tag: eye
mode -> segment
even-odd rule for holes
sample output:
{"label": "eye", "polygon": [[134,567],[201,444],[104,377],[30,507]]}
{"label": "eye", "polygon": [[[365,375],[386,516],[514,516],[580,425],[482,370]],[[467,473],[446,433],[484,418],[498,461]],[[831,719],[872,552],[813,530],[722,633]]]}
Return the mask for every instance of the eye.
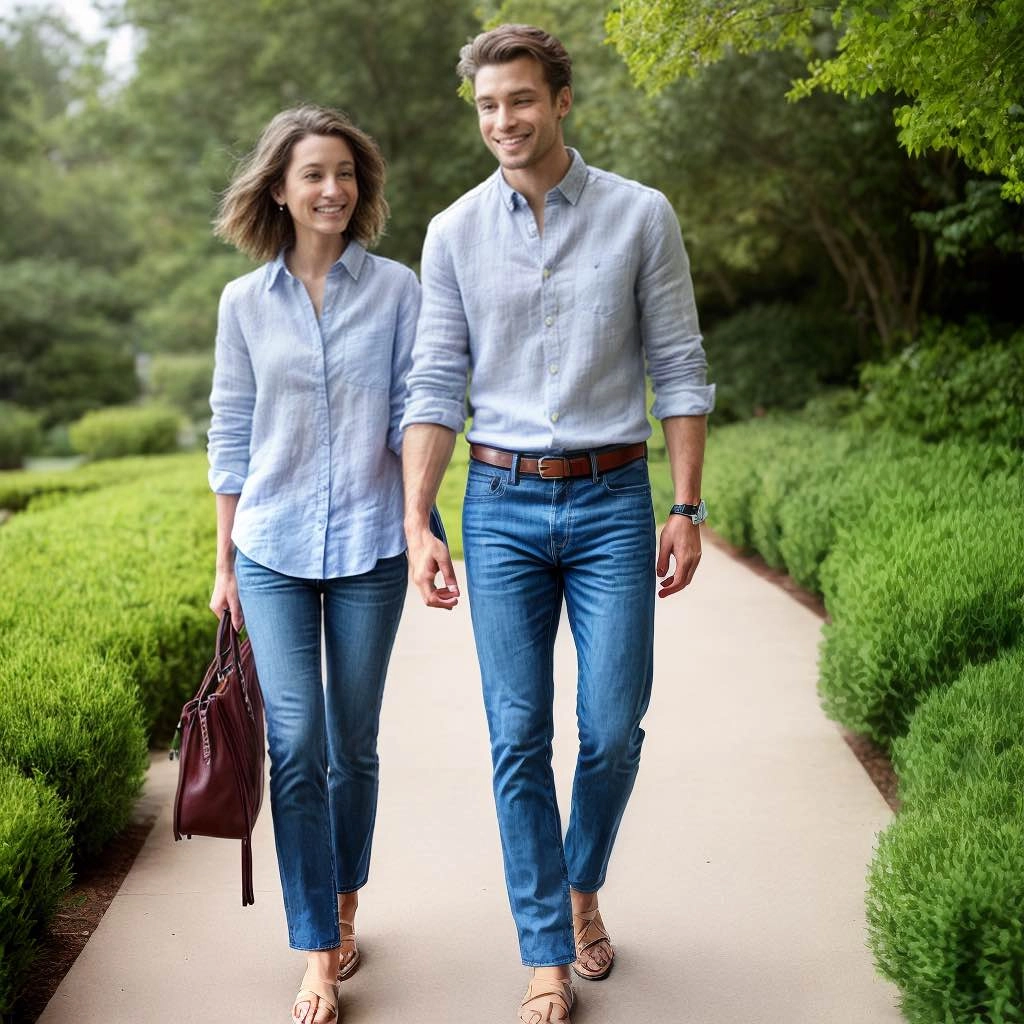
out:
{"label": "eye", "polygon": [[484,103],[479,105],[478,109],[480,113],[488,113],[493,111],[494,107],[494,103]]}
{"label": "eye", "polygon": [[339,173],[339,177],[344,180],[351,180],[355,178],[355,172],[351,170],[344,170]]}
{"label": "eye", "polygon": [[320,175],[316,172],[307,172],[304,176],[305,180],[314,180],[318,179]]}

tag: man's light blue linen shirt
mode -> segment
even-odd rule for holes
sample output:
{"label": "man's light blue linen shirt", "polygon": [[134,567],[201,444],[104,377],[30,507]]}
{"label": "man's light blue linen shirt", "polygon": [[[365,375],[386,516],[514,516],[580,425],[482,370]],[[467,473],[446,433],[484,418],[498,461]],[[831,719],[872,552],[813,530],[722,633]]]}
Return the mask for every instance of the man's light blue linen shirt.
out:
{"label": "man's light blue linen shirt", "polygon": [[411,269],[372,254],[352,241],[328,274],[319,321],[304,285],[287,270],[283,251],[274,261],[226,285],[220,303],[208,449],[210,486],[217,493],[240,494],[232,537],[236,547],[256,562],[284,574],[313,580],[360,574],[373,568],[379,558],[395,556],[405,550],[399,428],[420,300],[419,284]]}
{"label": "man's light blue linen shirt", "polygon": [[567,451],[643,441],[652,433],[646,416],[645,363],[655,391],[654,416],[704,415],[713,409],[715,387],[706,384],[706,365],[686,254],[675,212],[657,190],[589,166],[572,150],[572,163],[564,179],[546,195],[543,235],[526,200],[509,186],[500,170],[432,220],[424,244],[421,272],[423,298],[403,426],[435,422],[458,432],[465,425],[467,377],[473,421],[468,440],[519,451]]}

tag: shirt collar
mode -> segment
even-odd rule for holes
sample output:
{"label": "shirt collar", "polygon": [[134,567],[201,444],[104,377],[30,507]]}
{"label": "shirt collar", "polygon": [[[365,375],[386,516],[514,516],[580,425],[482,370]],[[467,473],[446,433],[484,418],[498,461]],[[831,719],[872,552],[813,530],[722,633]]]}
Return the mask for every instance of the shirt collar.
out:
{"label": "shirt collar", "polygon": [[[576,205],[587,181],[588,173],[587,166],[578,152],[570,147],[566,147],[571,156],[571,164],[564,177],[555,187],[571,205]],[[505,207],[512,211],[524,200],[520,193],[511,188],[499,166],[496,172],[500,196]]]}
{"label": "shirt collar", "polygon": [[[346,270],[353,280],[358,281],[363,266],[367,255],[365,247],[360,243],[351,239],[346,246],[341,256],[331,268],[328,273],[333,273],[340,266]],[[271,262],[267,264],[266,283],[266,290],[271,290],[282,273],[292,276],[286,265],[286,249],[282,248]]]}

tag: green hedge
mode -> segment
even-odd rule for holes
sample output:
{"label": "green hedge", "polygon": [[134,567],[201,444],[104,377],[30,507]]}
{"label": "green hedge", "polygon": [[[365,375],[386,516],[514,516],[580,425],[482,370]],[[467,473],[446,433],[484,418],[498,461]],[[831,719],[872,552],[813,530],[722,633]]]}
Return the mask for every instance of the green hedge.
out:
{"label": "green hedge", "polygon": [[33,413],[8,402],[0,401],[0,469],[20,468],[26,456],[36,453],[42,443],[41,418]]}
{"label": "green hedge", "polygon": [[58,496],[68,496],[88,492],[117,483],[134,481],[150,476],[163,475],[173,463],[170,459],[155,459],[151,457],[135,457],[89,463],[73,470],[0,472],[0,509],[20,512],[36,500],[46,495],[48,503]]}
{"label": "green hedge", "polygon": [[62,644],[49,640],[33,643],[23,634],[14,634],[14,648],[0,658],[0,759],[43,779],[63,798],[71,823],[74,854],[79,861],[96,854],[106,842],[129,822],[134,803],[140,792],[148,761],[146,738],[140,705],[124,664],[102,658],[68,636]]}
{"label": "green hedge", "polygon": [[868,908],[871,944],[881,971],[903,989],[905,1010],[911,1022],[950,1021],[956,1023],[1019,1021],[1024,1015],[1024,755],[1024,645],[987,664],[971,666],[947,689],[934,693],[915,713],[909,733],[893,747],[905,811],[882,837],[869,880]]}
{"label": "green hedge", "polygon": [[941,802],[901,813],[882,836],[868,877],[867,916],[870,942],[879,971],[901,989],[903,1012],[911,1024],[1009,1024],[1020,1021],[1024,1012],[1024,761],[1017,747],[1016,777],[1010,785],[993,779],[949,794]]}
{"label": "green hedge", "polygon": [[1024,476],[991,477],[968,490],[948,493],[969,494],[968,504],[975,512],[958,514],[947,508],[924,510],[893,495],[876,498],[869,518],[841,534],[821,573],[831,620],[823,629],[820,684],[826,712],[846,726],[885,745],[905,732],[916,705],[929,690],[947,684],[971,661],[987,661],[1024,635]]}
{"label": "green hedge", "polygon": [[0,1015],[10,1012],[20,989],[25,972],[35,956],[38,944],[62,896],[70,884],[68,823],[57,795],[40,780],[27,778],[13,767],[0,763]]}
{"label": "green hedge", "polygon": [[893,744],[893,761],[900,780],[900,795],[905,808],[925,807],[938,803],[950,793],[993,781],[1008,785],[1019,781],[1020,758],[1024,748],[1024,646],[1017,646],[991,662],[969,666],[952,685],[929,696],[915,713],[908,733]]}
{"label": "green hedge", "polygon": [[[94,490],[50,507],[34,506],[0,528],[0,563],[10,568],[0,592],[0,631],[9,631],[12,650],[65,646],[120,666],[138,689],[147,731],[161,742],[172,729],[182,703],[190,694],[208,657],[215,620],[208,609],[216,528],[214,502],[205,480],[204,461],[200,455],[149,460],[155,464],[142,487],[135,481]],[[0,667],[7,656],[0,652]]]}
{"label": "green hedge", "polygon": [[153,356],[149,370],[149,390],[155,399],[179,410],[191,419],[199,422],[208,421],[210,416],[209,398],[214,366],[213,351],[199,353],[166,353]]}
{"label": "green hedge", "polygon": [[869,364],[860,371],[861,406],[855,417],[866,427],[891,429],[932,441],[953,438],[964,438],[1024,449],[1024,330],[1004,340],[993,339],[987,327],[977,322],[966,327],[929,323],[916,341],[893,359],[883,364]]}
{"label": "green hedge", "polygon": [[156,405],[112,407],[88,413],[69,427],[69,438],[75,450],[93,459],[107,459],[133,455],[163,454],[177,451],[180,414],[173,409]]}

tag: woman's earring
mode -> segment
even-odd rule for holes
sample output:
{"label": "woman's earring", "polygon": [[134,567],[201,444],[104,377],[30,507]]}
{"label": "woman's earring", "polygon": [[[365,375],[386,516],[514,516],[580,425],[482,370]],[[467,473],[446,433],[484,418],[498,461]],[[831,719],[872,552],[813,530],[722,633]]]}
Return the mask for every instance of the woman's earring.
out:
{"label": "woman's earring", "polygon": [[281,213],[285,210],[285,206],[282,204],[278,204],[278,208]]}

